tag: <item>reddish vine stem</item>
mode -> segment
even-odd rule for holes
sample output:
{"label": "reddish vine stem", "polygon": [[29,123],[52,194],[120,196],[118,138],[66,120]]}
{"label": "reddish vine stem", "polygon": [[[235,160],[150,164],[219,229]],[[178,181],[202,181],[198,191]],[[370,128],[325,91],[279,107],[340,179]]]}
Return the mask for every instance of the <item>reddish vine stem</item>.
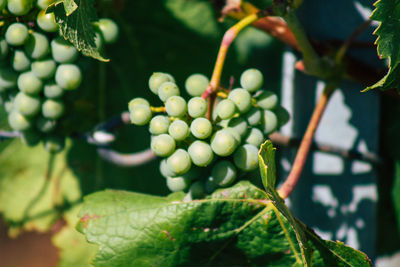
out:
{"label": "reddish vine stem", "polygon": [[277,190],[281,198],[286,199],[291,193],[295,187],[299,179],[307,159],[308,154],[311,146],[313,142],[313,138],[316,130],[318,126],[323,113],[327,105],[329,99],[333,92],[336,87],[334,84],[327,84],[315,108],[310,121],[307,128],[302,140],[299,148],[293,165],[290,173],[283,185]]}

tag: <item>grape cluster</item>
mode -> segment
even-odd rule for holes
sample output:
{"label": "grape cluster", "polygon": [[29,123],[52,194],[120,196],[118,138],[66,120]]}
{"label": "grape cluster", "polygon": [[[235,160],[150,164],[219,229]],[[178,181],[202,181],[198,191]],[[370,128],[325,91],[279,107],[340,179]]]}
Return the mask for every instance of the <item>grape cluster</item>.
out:
{"label": "grape cluster", "polygon": [[[149,80],[150,90],[159,97],[165,106],[153,108],[145,98],[134,98],[129,103],[130,118],[133,124],[140,125],[145,125],[149,123],[149,130],[151,134],[151,149],[158,156],[163,157],[160,164],[160,172],[166,178],[168,188],[172,191],[188,190],[192,198],[199,198],[206,193],[210,193],[218,188],[227,186],[246,173],[258,169],[258,149],[267,136],[288,120],[287,112],[278,104],[278,98],[275,93],[261,89],[263,82],[263,75],[258,69],[248,69],[241,74],[240,81],[241,88],[231,90],[221,89],[216,92],[216,100],[211,113],[207,114],[208,108],[208,97],[201,97],[209,85],[209,79],[201,74],[194,74],[188,77],[185,83],[186,92],[192,97],[187,102],[181,95],[180,91],[171,74],[158,72],[152,74]],[[157,115],[153,117],[153,113],[162,113]]]}
{"label": "grape cluster", "polygon": [[[54,0],[0,0],[0,11],[4,17],[0,41],[0,100],[8,114],[8,121],[11,128],[21,132],[23,142],[29,145],[37,145],[42,139],[47,150],[51,152],[58,152],[64,147],[64,135],[57,130],[66,108],[64,94],[79,88],[82,81],[82,72],[77,64],[80,54],[76,48],[59,34],[59,28],[53,13],[46,14],[45,10]],[[101,50],[103,43],[111,43],[115,41],[118,35],[118,27],[111,19],[101,19],[93,25],[96,30],[96,47]]]}

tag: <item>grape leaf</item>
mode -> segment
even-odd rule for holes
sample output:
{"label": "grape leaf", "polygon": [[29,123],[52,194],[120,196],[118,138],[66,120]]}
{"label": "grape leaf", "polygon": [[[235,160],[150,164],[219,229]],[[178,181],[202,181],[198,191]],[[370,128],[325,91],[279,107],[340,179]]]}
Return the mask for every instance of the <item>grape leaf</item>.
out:
{"label": "grape leaf", "polygon": [[66,168],[66,152],[61,153],[56,155],[52,161],[49,159],[50,155],[44,149],[42,145],[30,148],[23,144],[18,140],[14,140],[7,144],[5,143],[1,146],[0,161],[0,210],[5,221],[9,224],[10,234],[15,235],[22,229],[28,230],[47,231],[57,219],[59,219],[62,208],[76,202],[81,198],[81,194],[78,181],[69,169]]}
{"label": "grape leaf", "polygon": [[60,230],[57,234],[53,235],[52,240],[53,244],[58,248],[60,252],[59,261],[57,266],[62,267],[68,267],[72,266],[77,267],[86,267],[90,266],[90,260],[94,255],[96,251],[97,247],[94,245],[88,243],[83,235],[78,232],[75,228],[75,226],[78,221],[77,215],[82,205],[76,205],[65,213],[65,219],[67,224]]}
{"label": "grape leaf", "polygon": [[107,59],[103,58],[96,46],[95,39],[95,32],[93,24],[97,19],[96,11],[94,7],[94,0],[62,0],[54,3],[47,8],[47,13],[52,12],[55,14],[56,21],[60,27],[60,32],[65,39],[70,41],[75,47],[85,55],[89,56],[101,61],[110,61]]}
{"label": "grape leaf", "polygon": [[379,0],[374,4],[376,8],[371,15],[371,19],[381,22],[379,26],[374,33],[379,36],[376,41],[378,54],[381,58],[389,58],[389,71],[382,79],[375,84],[365,89],[366,90],[374,89],[378,88],[382,90],[386,90],[396,88],[400,91],[400,13],[400,2],[391,0]]}

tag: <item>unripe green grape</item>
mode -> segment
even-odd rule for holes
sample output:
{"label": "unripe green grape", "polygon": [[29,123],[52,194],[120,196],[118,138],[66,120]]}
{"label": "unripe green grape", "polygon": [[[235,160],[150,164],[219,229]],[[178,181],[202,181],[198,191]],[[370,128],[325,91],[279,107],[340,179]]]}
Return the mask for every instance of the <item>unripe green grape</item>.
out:
{"label": "unripe green grape", "polygon": [[42,91],[43,85],[42,81],[34,75],[32,71],[28,71],[21,74],[19,76],[17,81],[18,87],[21,91],[27,94],[36,95],[40,93]]}
{"label": "unripe green grape", "polygon": [[64,149],[65,145],[65,138],[61,136],[55,135],[49,135],[51,136],[47,136],[44,140],[44,144],[43,142],[45,148],[49,153],[53,153],[53,154],[61,152]]}
{"label": "unripe green grape", "polygon": [[56,127],[56,120],[53,120],[45,118],[40,116],[36,120],[36,127],[40,132],[45,133],[49,133],[53,131]]}
{"label": "unripe green grape", "polygon": [[263,91],[256,97],[257,101],[257,104],[260,108],[265,109],[274,109],[278,104],[278,98],[276,94],[270,91]]}
{"label": "unripe green grape", "polygon": [[247,133],[248,129],[248,125],[246,121],[241,117],[237,117],[230,119],[228,123],[228,127],[232,128],[242,137],[244,137]]}
{"label": "unripe green grape", "polygon": [[187,190],[190,185],[190,179],[186,178],[188,177],[183,177],[180,176],[176,177],[167,177],[166,180],[168,189],[173,192],[177,192]]}
{"label": "unripe green grape", "polygon": [[251,128],[245,140],[246,143],[253,145],[257,147],[259,147],[264,141],[264,136],[262,132],[257,128]]}
{"label": "unripe green grape", "polygon": [[263,75],[259,70],[252,68],[254,69],[249,69],[245,71],[241,74],[240,81],[241,86],[245,89],[250,92],[254,92],[259,89],[260,89],[263,83]]}
{"label": "unripe green grape", "polygon": [[7,29],[5,34],[5,38],[8,44],[12,45],[13,46],[18,46],[22,45],[27,41],[29,34],[28,29],[24,24],[20,23],[12,23]]}
{"label": "unripe green grape", "polygon": [[31,62],[29,58],[27,56],[24,51],[20,50],[15,50],[13,54],[11,62],[12,62],[12,66],[14,70],[20,72],[28,70],[31,64]]}
{"label": "unripe green grape", "polygon": [[33,6],[34,1],[32,0],[8,0],[7,8],[13,15],[20,16],[25,15],[30,11]]}
{"label": "unripe green grape", "polygon": [[207,88],[209,83],[209,80],[205,75],[201,74],[192,74],[186,79],[185,83],[185,87],[188,94],[192,96],[201,96]]}
{"label": "unripe green grape", "polygon": [[190,133],[187,123],[181,120],[176,120],[172,122],[169,127],[168,130],[169,135],[175,139],[177,141],[182,141],[186,139]]}
{"label": "unripe green grape", "polygon": [[290,115],[288,111],[283,107],[281,106],[279,106],[274,109],[274,112],[277,117],[278,123],[278,127],[280,127],[286,124],[290,119]]}
{"label": "unripe green grape", "polygon": [[48,13],[47,15],[45,10],[42,10],[38,13],[37,18],[37,23],[40,28],[41,29],[46,32],[54,32],[58,31],[59,27],[57,23],[56,22],[54,13]]}
{"label": "unripe green grape", "polygon": [[139,97],[132,99],[128,104],[128,108],[130,112],[135,106],[136,106],[140,104],[144,104],[150,106],[150,104],[146,99]]}
{"label": "unripe green grape", "polygon": [[118,39],[119,31],[118,25],[112,20],[108,18],[103,18],[98,20],[99,21],[95,23],[95,25],[100,32],[106,44],[107,43],[114,43]]}
{"label": "unripe green grape", "polygon": [[31,121],[26,117],[16,111],[12,111],[8,116],[8,120],[10,127],[14,130],[19,131],[23,131],[29,129],[31,126]]}
{"label": "unripe green grape", "polygon": [[236,145],[239,145],[240,144],[242,139],[240,135],[239,134],[236,129],[230,127],[226,127],[224,130],[228,131],[234,138],[236,142]]}
{"label": "unripe green grape", "polygon": [[192,200],[193,199],[200,199],[204,197],[205,193],[204,182],[200,181],[195,181],[190,187],[188,192],[190,195]]}
{"label": "unripe green grape", "polygon": [[53,59],[57,62],[62,63],[70,63],[74,62],[77,58],[78,56],[78,52],[77,50],[72,44],[61,37],[57,37],[51,41],[51,51]]}
{"label": "unripe green grape", "polygon": [[149,87],[152,92],[157,95],[158,95],[158,91],[160,86],[164,83],[166,82],[170,82],[174,83],[175,81],[173,77],[170,74],[166,73],[158,72],[154,72],[151,76],[149,80]]}
{"label": "unripe green grape", "polygon": [[82,76],[81,71],[78,66],[71,64],[62,64],[57,67],[57,68],[55,76],[55,80],[58,85],[62,88],[66,90],[73,90],[77,89],[80,85],[82,81]]}
{"label": "unripe green grape", "polygon": [[235,164],[240,170],[248,172],[248,171],[252,171],[258,168],[258,150],[256,146],[249,144],[244,144],[246,145],[239,146],[234,154],[234,162]]}
{"label": "unripe green grape", "polygon": [[172,155],[168,157],[167,161],[167,165],[169,169],[178,175],[181,175],[189,171],[191,164],[192,163],[189,155],[188,152],[183,149],[177,149]]}
{"label": "unripe green grape", "polygon": [[213,158],[213,152],[209,144],[205,143],[207,142],[197,140],[190,145],[188,149],[188,152],[193,163],[198,166],[202,167],[206,167],[207,166],[212,162]]}
{"label": "unripe green grape", "polygon": [[44,85],[44,95],[48,98],[57,98],[61,97],[64,93],[64,90],[59,86],[55,83],[51,82]]}
{"label": "unripe green grape", "polygon": [[21,140],[23,144],[28,146],[31,147],[35,146],[40,143],[41,139],[42,141],[42,136],[36,131],[32,129],[27,129],[29,130],[22,131],[21,134]]}
{"label": "unripe green grape", "polygon": [[167,134],[163,134],[152,137],[151,144],[151,150],[158,156],[165,157],[170,155],[175,151],[175,147],[176,147],[175,141],[172,137]]}
{"label": "unripe green grape", "polygon": [[161,100],[161,101],[166,102],[169,97],[175,96],[179,96],[180,94],[179,88],[178,87],[175,83],[171,82],[165,82],[159,87],[158,91],[158,95]]}
{"label": "unripe green grape", "polygon": [[261,124],[262,114],[261,110],[255,107],[253,107],[244,115],[247,123],[251,126],[255,126]]}
{"label": "unripe green grape", "polygon": [[233,117],[235,113],[236,109],[235,103],[228,99],[223,99],[225,100],[220,101],[217,106],[216,109],[217,115],[223,120],[229,119]]}
{"label": "unripe green grape", "polygon": [[104,40],[100,33],[96,32],[95,33],[95,38],[94,36],[95,45],[98,51],[100,51],[104,48],[103,47]]}
{"label": "unripe green grape", "polygon": [[149,126],[149,130],[151,134],[156,135],[167,133],[170,123],[170,118],[167,116],[161,115],[157,115],[151,119]]}
{"label": "unripe green grape", "polygon": [[0,11],[1,11],[5,8],[7,4],[7,0],[0,0]]}
{"label": "unripe green grape", "polygon": [[[5,39],[1,38],[0,41],[0,60],[2,60],[6,58],[8,54],[8,50],[9,52],[7,41]],[[4,1],[6,0],[2,0]]]}
{"label": "unripe green grape", "polygon": [[224,129],[217,131],[213,137],[211,139],[211,147],[214,152],[215,153],[220,156],[224,156],[222,157],[228,156],[232,154],[236,148],[237,144],[237,141],[232,134],[228,130]]}
{"label": "unripe green grape", "polygon": [[22,92],[18,93],[14,101],[15,107],[18,112],[23,115],[27,117],[31,117],[34,116],[40,112],[41,106],[41,102],[39,97],[33,96],[28,95]]}
{"label": "unripe green grape", "polygon": [[167,114],[172,117],[182,117],[186,115],[187,110],[187,106],[186,102],[182,97],[178,96],[170,96],[166,101],[165,107],[166,109]]}
{"label": "unripe green grape", "polygon": [[38,59],[42,58],[48,54],[49,52],[49,44],[48,40],[46,36],[40,33],[36,32],[32,33],[34,34],[30,34],[25,44],[25,51],[28,56],[34,59]]}
{"label": "unripe green grape", "polygon": [[251,107],[252,105],[251,100],[251,96],[247,90],[239,88],[233,90],[229,93],[228,98],[229,99],[235,104],[237,108],[240,113],[244,113],[248,111]]}
{"label": "unripe green grape", "polygon": [[216,187],[220,186],[224,187],[228,186],[234,182],[237,176],[237,172],[236,168],[231,162],[226,160],[224,160],[217,162],[213,167],[211,172],[211,176],[207,180]]}
{"label": "unripe green grape", "polygon": [[39,8],[41,9],[45,9],[56,0],[37,0],[37,3],[36,3]]}
{"label": "unripe green grape", "polygon": [[136,125],[143,125],[147,124],[150,120],[152,116],[152,112],[149,106],[145,104],[141,104],[136,106],[135,106],[130,113],[130,118],[132,123]]}
{"label": "unripe green grape", "polygon": [[264,110],[263,112],[263,116],[261,128],[262,129],[264,134],[269,134],[276,130],[278,125],[278,121],[276,116],[272,111],[268,110]]}
{"label": "unripe green grape", "polygon": [[63,102],[53,99],[47,99],[42,105],[42,114],[45,118],[52,119],[57,119],[61,117],[64,113],[64,106]]}
{"label": "unripe green grape", "polygon": [[4,103],[4,109],[5,109],[7,113],[11,113],[14,109],[14,101],[12,100],[6,100]]}
{"label": "unripe green grape", "polygon": [[17,79],[18,77],[17,73],[16,73],[12,71],[8,68],[0,68],[0,88],[9,89],[16,87],[17,83]]}
{"label": "unripe green grape", "polygon": [[210,121],[208,119],[204,118],[197,118],[191,122],[190,130],[193,135],[194,136],[199,139],[205,139],[209,137],[212,133],[212,125]]}
{"label": "unripe green grape", "polygon": [[169,177],[175,177],[176,175],[176,173],[175,173],[169,169],[167,163],[167,159],[162,159],[164,160],[161,160],[159,168],[161,175],[166,178]]}
{"label": "unripe green grape", "polygon": [[200,97],[194,97],[190,99],[188,103],[188,114],[193,118],[197,118],[205,116],[205,115],[207,111],[207,101],[204,99]]}
{"label": "unripe green grape", "polygon": [[31,65],[32,72],[39,78],[43,80],[53,77],[56,70],[56,62],[49,58],[46,59],[34,61]]}

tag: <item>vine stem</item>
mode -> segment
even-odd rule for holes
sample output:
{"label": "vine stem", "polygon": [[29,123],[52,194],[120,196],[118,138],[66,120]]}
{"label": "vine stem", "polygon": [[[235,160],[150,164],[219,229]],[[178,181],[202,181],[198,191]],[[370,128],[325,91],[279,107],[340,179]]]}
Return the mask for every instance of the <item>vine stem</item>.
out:
{"label": "vine stem", "polygon": [[299,148],[292,168],[287,179],[278,190],[278,192],[281,198],[286,199],[291,193],[295,187],[299,179],[307,159],[308,154],[311,146],[313,142],[313,138],[316,130],[318,126],[323,113],[327,105],[329,99],[333,92],[336,87],[336,84],[327,84],[313,112],[312,116],[302,140]]}
{"label": "vine stem", "polygon": [[207,117],[209,120],[212,116],[212,109],[214,104],[215,96],[214,92],[219,88],[223,68],[227,53],[230,46],[240,31],[260,18],[261,18],[261,13],[255,13],[247,16],[242,19],[237,23],[226,31],[223,37],[217,57],[210,83],[205,91],[202,95],[202,98],[208,99],[208,104]]}

